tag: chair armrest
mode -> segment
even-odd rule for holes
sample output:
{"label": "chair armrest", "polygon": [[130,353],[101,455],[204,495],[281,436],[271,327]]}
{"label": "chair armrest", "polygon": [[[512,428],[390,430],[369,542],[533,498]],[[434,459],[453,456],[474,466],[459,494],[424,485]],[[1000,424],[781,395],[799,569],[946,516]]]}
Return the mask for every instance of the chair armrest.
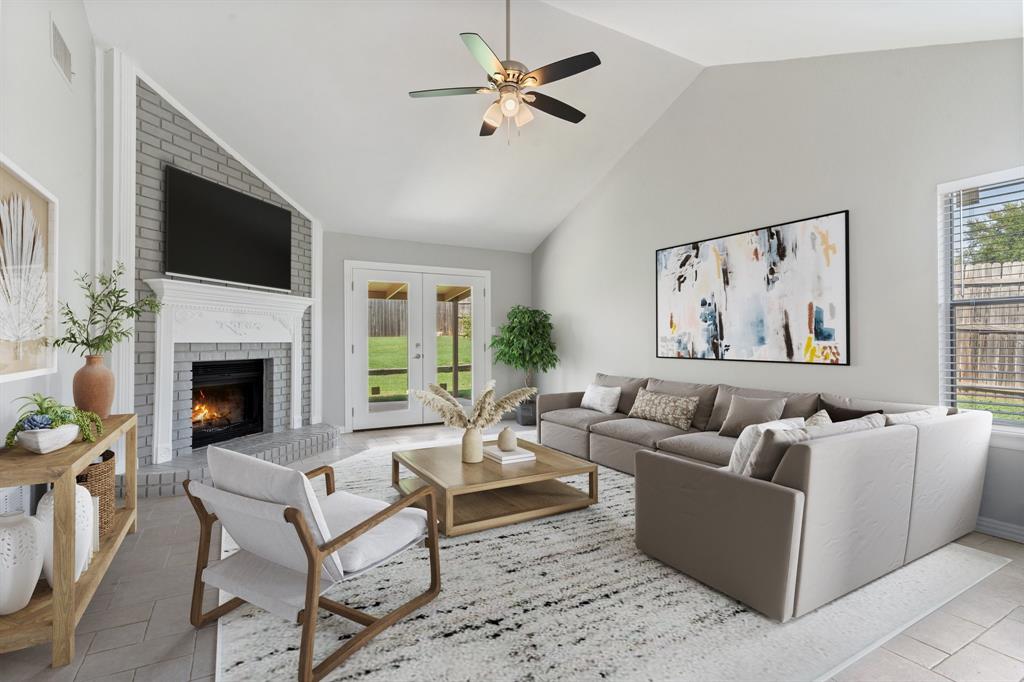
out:
{"label": "chair armrest", "polygon": [[743,602],[772,618],[784,621],[793,616],[804,494],[800,491],[685,460],[671,455],[640,450],[635,459],[636,515],[636,545],[641,551],[706,584]]}
{"label": "chair armrest", "polygon": [[306,472],[305,475],[308,479],[312,479],[323,474],[326,480],[326,489],[328,495],[333,494],[335,490],[335,473],[332,467],[326,466],[321,466]]}
{"label": "chair armrest", "polygon": [[546,412],[562,409],[580,407],[584,393],[582,392],[566,392],[562,393],[543,394],[537,397],[537,411],[536,415],[537,437],[539,443],[541,436],[542,421],[541,417]]}
{"label": "chair armrest", "polygon": [[327,554],[332,553],[342,546],[393,516],[400,511],[425,498],[429,498],[428,521],[436,518],[434,510],[435,501],[433,487],[426,485],[418,490],[401,498],[384,509],[343,533],[322,544],[319,548],[322,553]]}

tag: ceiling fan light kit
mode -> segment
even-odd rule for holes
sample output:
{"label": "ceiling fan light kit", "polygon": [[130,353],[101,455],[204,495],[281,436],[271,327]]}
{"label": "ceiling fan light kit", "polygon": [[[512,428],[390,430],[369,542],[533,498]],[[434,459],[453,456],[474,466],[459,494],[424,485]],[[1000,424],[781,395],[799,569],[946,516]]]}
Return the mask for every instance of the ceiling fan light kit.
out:
{"label": "ceiling fan light kit", "polygon": [[600,60],[594,52],[588,52],[555,62],[529,72],[523,63],[510,59],[510,0],[506,0],[506,60],[500,60],[477,33],[461,33],[461,37],[471,54],[487,73],[489,86],[485,87],[460,87],[413,91],[408,94],[414,98],[478,94],[497,96],[484,114],[479,136],[490,136],[507,121],[510,129],[513,121],[518,129],[534,119],[532,108],[575,124],[583,120],[584,113],[556,99],[538,92],[526,92],[526,88],[535,88],[582,72],[601,64]]}

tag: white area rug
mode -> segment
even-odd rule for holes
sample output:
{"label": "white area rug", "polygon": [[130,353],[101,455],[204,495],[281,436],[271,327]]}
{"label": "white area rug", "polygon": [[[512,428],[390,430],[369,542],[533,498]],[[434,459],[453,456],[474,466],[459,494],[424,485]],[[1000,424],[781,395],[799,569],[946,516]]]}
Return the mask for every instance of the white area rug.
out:
{"label": "white area rug", "polygon": [[[1009,560],[960,545],[949,545],[837,601],[792,622],[780,624],[638,552],[634,544],[633,477],[600,468],[600,503],[584,510],[441,541],[442,592],[434,601],[376,638],[327,679],[412,680],[563,680],[567,679],[748,680],[809,680],[827,677],[1006,564]],[[219,648],[220,679],[226,681],[295,679],[300,627],[253,607],[244,606],[221,620]],[[327,596],[372,613],[383,613],[423,590],[428,582],[427,550],[417,548],[367,574],[335,587]],[[390,447],[370,450],[337,463],[337,488],[389,500],[397,497],[390,487]],[[318,662],[359,628],[346,620],[321,612],[315,658]]]}

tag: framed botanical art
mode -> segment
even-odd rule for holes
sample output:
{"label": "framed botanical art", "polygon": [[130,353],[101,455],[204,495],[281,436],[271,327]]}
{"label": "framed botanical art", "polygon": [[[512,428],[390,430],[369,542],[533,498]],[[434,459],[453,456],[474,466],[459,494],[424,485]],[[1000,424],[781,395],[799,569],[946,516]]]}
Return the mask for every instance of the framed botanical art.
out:
{"label": "framed botanical art", "polygon": [[658,357],[845,365],[850,365],[848,278],[848,211],[843,211],[656,250],[656,328]]}
{"label": "framed botanical art", "polygon": [[0,154],[0,382],[12,381],[56,372],[56,355],[48,340],[55,335],[57,306],[57,264],[58,202],[56,198],[6,157]]}

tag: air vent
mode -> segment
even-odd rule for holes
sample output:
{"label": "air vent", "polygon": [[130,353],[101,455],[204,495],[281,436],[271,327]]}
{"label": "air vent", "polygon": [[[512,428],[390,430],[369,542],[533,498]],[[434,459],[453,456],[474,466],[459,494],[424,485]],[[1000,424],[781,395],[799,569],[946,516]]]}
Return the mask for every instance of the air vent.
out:
{"label": "air vent", "polygon": [[66,80],[71,84],[74,73],[72,69],[72,57],[71,52],[61,33],[56,24],[51,20],[51,54],[54,62]]}

